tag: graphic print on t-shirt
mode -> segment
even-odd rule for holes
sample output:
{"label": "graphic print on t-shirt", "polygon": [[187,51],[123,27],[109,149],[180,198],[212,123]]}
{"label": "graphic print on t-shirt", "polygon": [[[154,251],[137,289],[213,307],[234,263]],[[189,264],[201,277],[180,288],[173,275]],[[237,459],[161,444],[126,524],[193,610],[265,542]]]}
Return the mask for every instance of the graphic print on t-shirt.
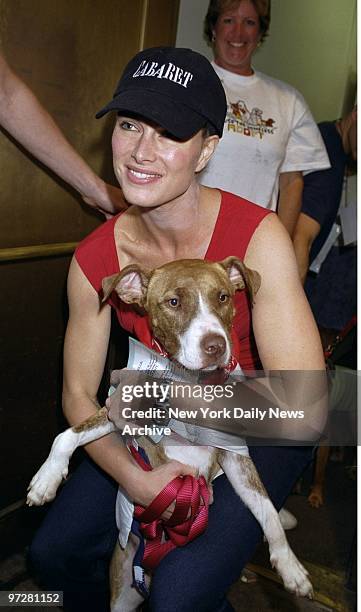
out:
{"label": "graphic print on t-shirt", "polygon": [[257,107],[253,107],[251,111],[248,109],[245,101],[239,99],[237,102],[230,102],[228,105],[227,114],[225,124],[227,131],[243,134],[245,136],[258,137],[262,139],[264,135],[273,134],[277,128],[275,124],[275,120],[272,118],[263,119],[263,110]]}

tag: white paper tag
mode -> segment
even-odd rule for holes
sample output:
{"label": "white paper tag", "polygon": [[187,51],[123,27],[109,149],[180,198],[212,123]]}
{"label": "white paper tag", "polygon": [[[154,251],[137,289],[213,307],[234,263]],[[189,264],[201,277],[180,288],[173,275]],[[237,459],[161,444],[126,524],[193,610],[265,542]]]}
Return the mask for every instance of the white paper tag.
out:
{"label": "white paper tag", "polygon": [[355,200],[350,202],[349,202],[347,206],[340,208],[339,213],[341,224],[343,241],[343,245],[347,246],[357,242],[357,201]]}
{"label": "white paper tag", "polygon": [[317,274],[320,272],[322,265],[330,251],[335,242],[341,233],[341,228],[335,222],[327,238],[322,247],[317,255],[314,259],[309,267],[309,270]]}

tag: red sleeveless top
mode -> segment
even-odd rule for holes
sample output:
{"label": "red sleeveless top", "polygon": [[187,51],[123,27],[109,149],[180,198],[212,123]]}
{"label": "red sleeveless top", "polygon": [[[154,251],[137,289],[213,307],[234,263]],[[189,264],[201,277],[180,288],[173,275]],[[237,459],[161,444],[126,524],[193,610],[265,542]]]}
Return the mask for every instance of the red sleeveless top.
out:
{"label": "red sleeveless top", "polygon": [[[256,229],[265,216],[273,213],[244,199],[227,192],[221,191],[221,205],[211,240],[204,258],[210,261],[218,261],[230,256],[236,256],[243,260],[249,243]],[[120,271],[114,236],[114,226],[119,216],[117,215],[99,227],[82,241],[78,246],[75,252],[76,259],[83,272],[93,287],[101,297],[102,291],[101,284],[104,277],[114,274]],[[239,340],[239,347],[235,356],[243,370],[253,370],[260,367],[258,355],[252,331],[251,320],[251,310],[247,294],[244,290],[235,294],[236,313],[234,321],[234,334]],[[124,304],[113,291],[108,301],[115,310],[120,324],[124,329],[133,334],[147,346],[151,346],[151,337],[146,315],[141,315],[135,312],[131,305]]]}

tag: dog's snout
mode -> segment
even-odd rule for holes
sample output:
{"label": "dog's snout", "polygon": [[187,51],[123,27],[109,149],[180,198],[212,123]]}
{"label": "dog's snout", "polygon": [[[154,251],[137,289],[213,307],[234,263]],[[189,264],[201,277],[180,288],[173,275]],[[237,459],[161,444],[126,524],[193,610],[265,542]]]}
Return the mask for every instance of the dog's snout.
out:
{"label": "dog's snout", "polygon": [[201,348],[203,353],[209,357],[213,357],[217,359],[223,356],[226,350],[226,341],[224,337],[219,334],[212,333],[214,334],[208,334],[202,338],[201,343]]}

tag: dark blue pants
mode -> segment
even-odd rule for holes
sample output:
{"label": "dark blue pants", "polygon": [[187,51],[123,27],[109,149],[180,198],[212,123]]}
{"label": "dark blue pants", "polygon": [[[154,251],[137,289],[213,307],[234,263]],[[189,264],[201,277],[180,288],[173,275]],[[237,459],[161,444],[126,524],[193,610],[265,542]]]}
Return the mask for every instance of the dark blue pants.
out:
{"label": "dark blue pants", "polygon": [[[109,609],[108,580],[108,567],[117,536],[114,508],[117,489],[116,484],[89,460],[85,460],[65,485],[50,509],[30,548],[29,559],[34,572],[42,584],[51,590],[64,590],[65,609],[71,611],[104,612]],[[221,475],[214,483],[214,504],[210,507],[208,528],[204,534],[183,548],[172,551],[161,563],[154,574],[149,605],[151,612],[224,612],[232,609],[225,599],[228,588],[239,576],[244,566],[251,558],[262,536],[258,523],[236,495],[225,477]],[[270,497],[278,509],[282,506],[293,485],[311,459],[311,449],[302,447],[254,447],[249,450]]]}

